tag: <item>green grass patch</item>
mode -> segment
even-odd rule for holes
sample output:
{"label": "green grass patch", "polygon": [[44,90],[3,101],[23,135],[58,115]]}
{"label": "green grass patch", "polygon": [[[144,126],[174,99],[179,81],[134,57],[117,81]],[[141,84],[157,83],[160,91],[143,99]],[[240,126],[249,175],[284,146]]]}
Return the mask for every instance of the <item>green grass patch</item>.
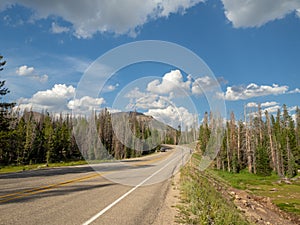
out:
{"label": "green grass patch", "polygon": [[236,174],[224,171],[214,170],[210,170],[209,173],[216,178],[230,185],[235,188],[240,189],[246,190],[252,194],[260,196],[269,197],[273,203],[277,205],[280,209],[284,211],[295,215],[296,216],[300,216],[300,179],[297,177],[287,183],[284,181],[279,182],[280,178],[275,174],[270,175],[272,176],[263,177],[248,173],[247,171],[242,171]]}
{"label": "green grass patch", "polygon": [[216,177],[216,175],[224,180],[232,186],[232,187],[243,190],[248,189],[253,186],[253,188],[257,188],[257,185],[268,185],[272,186],[274,181],[275,182],[280,178],[275,174],[271,174],[273,175],[265,177],[254,175],[256,174],[251,174],[244,170],[239,173],[231,173],[226,171],[218,170],[211,170],[208,172]]}
{"label": "green grass patch", "polygon": [[206,178],[203,173],[190,166],[185,166],[181,171],[181,177],[180,181],[181,187],[181,203],[177,207],[180,212],[176,222],[184,224],[201,224],[232,225],[236,224],[238,225],[249,224],[240,214],[232,202],[224,198],[223,198],[222,194],[215,190],[215,189]]}
{"label": "green grass patch", "polygon": [[295,214],[299,214],[300,216],[300,204],[296,203],[278,203],[277,205],[281,210],[289,212]]}
{"label": "green grass patch", "polygon": [[47,167],[45,163],[41,164],[23,165],[19,165],[1,166],[0,169],[0,174],[7,173],[18,172],[23,171],[40,169],[47,168],[56,167],[69,166],[82,165],[87,164],[87,161],[83,160],[79,160],[81,161],[60,162],[56,163],[49,163]]}

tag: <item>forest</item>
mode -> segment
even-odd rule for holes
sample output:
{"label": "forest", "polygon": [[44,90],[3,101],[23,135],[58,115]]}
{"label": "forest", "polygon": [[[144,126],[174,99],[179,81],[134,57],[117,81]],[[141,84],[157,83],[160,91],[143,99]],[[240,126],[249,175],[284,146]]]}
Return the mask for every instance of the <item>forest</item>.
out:
{"label": "forest", "polygon": [[[7,165],[22,165],[42,163],[61,162],[84,159],[88,160],[119,159],[136,157],[156,151],[161,143],[172,144],[182,144],[191,142],[197,139],[196,134],[198,133],[197,151],[206,153],[215,122],[212,113],[205,113],[203,121],[199,128],[187,128],[182,132],[180,126],[176,129],[159,122],[153,118],[137,112],[125,112],[117,114],[111,114],[106,108],[97,113],[92,111],[90,116],[79,116],[50,114],[46,111],[40,113],[29,110],[22,111],[16,110],[15,103],[4,102],[2,98],[10,92],[5,86],[5,81],[0,81],[0,166]],[[247,170],[251,173],[266,176],[274,172],[280,176],[294,177],[300,168],[300,110],[297,106],[295,117],[290,116],[286,105],[282,105],[282,112],[279,108],[276,115],[271,114],[267,111],[263,112],[259,104],[257,110],[249,114],[245,113],[244,120],[236,120],[234,112],[231,112],[230,119],[226,122],[221,146],[213,166],[218,169],[236,173],[242,170]],[[117,115],[119,119],[127,119],[128,127],[121,123],[113,124]],[[0,72],[6,63],[0,55]]]}
{"label": "forest", "polygon": [[[214,163],[214,168],[221,170],[237,173],[242,170],[247,170],[251,173],[257,174],[263,176],[268,176],[273,172],[277,174],[281,177],[294,177],[300,168],[300,110],[297,106],[296,110],[295,119],[290,116],[286,105],[283,105],[282,110],[278,109],[276,115],[272,115],[268,111],[262,112],[259,104],[255,112],[245,113],[245,120],[236,121],[234,112],[231,111],[230,118],[226,123],[222,144]],[[214,122],[211,114],[205,113],[204,120],[200,127],[199,136],[198,150],[203,153],[205,152],[207,147]]]}
{"label": "forest", "polygon": [[[118,138],[116,136],[112,126],[112,116],[107,109],[103,109],[98,114],[94,113],[91,117],[79,117],[75,118],[70,115],[52,115],[46,112],[42,113],[33,112],[32,110],[18,113],[2,110],[0,119],[1,123],[0,138],[0,161],[1,165],[25,165],[29,164],[61,162],[76,160],[103,160],[115,158],[119,159],[135,157],[150,153],[159,148],[159,145],[151,145],[152,142],[161,143],[176,144],[176,137],[178,138],[178,132],[170,127],[163,133],[158,130],[150,129],[145,121],[140,118],[151,118],[142,114],[139,115],[135,112],[129,112],[129,117],[130,129],[133,134],[126,137],[126,143]],[[142,146],[137,146],[140,142],[133,143],[133,137],[143,140]],[[95,130],[92,129],[96,126]]]}
{"label": "forest", "polygon": [[[102,160],[114,158],[119,159],[135,157],[153,152],[160,147],[157,143],[177,144],[180,134],[178,131],[157,121],[153,118],[136,112],[131,112],[120,114],[114,114],[114,118],[123,118],[125,114],[130,127],[123,127],[122,122],[116,125],[116,129],[121,130],[123,134],[131,133],[121,140],[117,137],[112,125],[113,121],[112,115],[106,108],[97,113],[92,111],[90,116],[76,116],[68,114],[51,114],[47,111],[41,112],[36,112],[31,109],[20,111],[15,103],[9,103],[4,101],[4,96],[10,92],[5,86],[5,81],[0,81],[0,166],[7,165],[24,165],[42,163],[62,162],[85,159],[86,160]],[[0,55],[0,71],[2,71],[6,63]],[[151,127],[154,122],[159,129]]]}

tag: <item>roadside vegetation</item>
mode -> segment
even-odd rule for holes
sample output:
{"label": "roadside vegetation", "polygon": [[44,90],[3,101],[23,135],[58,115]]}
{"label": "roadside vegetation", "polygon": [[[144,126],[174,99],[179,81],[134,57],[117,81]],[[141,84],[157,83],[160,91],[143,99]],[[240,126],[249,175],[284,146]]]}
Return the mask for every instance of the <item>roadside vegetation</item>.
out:
{"label": "roadside vegetation", "polygon": [[250,193],[257,196],[269,197],[274,204],[279,208],[284,211],[293,215],[300,218],[300,175],[290,179],[282,179],[274,173],[270,176],[266,177],[257,176],[246,171],[242,171],[239,173],[230,173],[226,171],[210,170],[210,175],[222,182],[225,182],[233,187],[238,189],[245,190]]}
{"label": "roadside vegetation", "polygon": [[21,172],[21,171],[34,170],[48,168],[58,167],[69,166],[84,165],[88,163],[87,161],[83,160],[77,160],[79,161],[62,162],[52,163],[47,164],[49,165],[39,163],[41,164],[23,165],[12,165],[2,166],[0,169],[0,174],[2,173]]}
{"label": "roadside vegetation", "polygon": [[176,220],[177,223],[182,224],[214,224],[219,225],[234,224],[238,225],[249,224],[246,219],[243,218],[233,203],[230,199],[226,199],[211,183],[205,173],[198,170],[196,165],[199,157],[200,156],[194,153],[191,162],[181,169],[180,188],[181,193],[180,197],[181,203],[177,207],[179,211],[179,214]]}

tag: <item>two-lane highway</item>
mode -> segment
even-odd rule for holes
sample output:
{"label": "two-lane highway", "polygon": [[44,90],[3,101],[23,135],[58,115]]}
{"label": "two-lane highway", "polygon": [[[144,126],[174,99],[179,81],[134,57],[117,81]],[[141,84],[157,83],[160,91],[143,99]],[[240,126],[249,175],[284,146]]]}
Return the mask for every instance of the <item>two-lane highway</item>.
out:
{"label": "two-lane highway", "polygon": [[0,224],[152,224],[163,204],[167,192],[170,187],[170,177],[179,170],[180,166],[184,164],[188,159],[190,155],[190,149],[179,146],[174,146],[174,148],[164,152],[132,160],[127,160],[89,165],[22,172],[23,173],[4,174],[0,175]]}

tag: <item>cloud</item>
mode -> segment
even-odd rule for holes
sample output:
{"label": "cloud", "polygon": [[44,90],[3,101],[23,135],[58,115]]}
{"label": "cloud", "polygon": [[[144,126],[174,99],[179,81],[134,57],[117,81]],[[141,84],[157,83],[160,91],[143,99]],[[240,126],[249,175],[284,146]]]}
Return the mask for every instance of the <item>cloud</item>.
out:
{"label": "cloud", "polygon": [[299,17],[300,5],[300,1],[298,0],[254,0],[248,1],[242,0],[244,1],[238,0],[222,0],[224,6],[226,18],[232,23],[235,28],[248,27],[258,27],[263,25],[271,21],[284,18],[286,15],[295,12]]}
{"label": "cloud", "polygon": [[77,113],[85,114],[89,114],[93,110],[101,110],[101,105],[105,103],[104,98],[94,98],[87,96],[85,96],[79,99],[74,99],[75,92],[75,88],[71,85],[67,86],[66,84],[55,84],[52,88],[44,91],[39,91],[33,94],[31,98],[25,98],[19,99],[19,103],[16,107],[22,110],[27,109],[31,109],[35,111],[46,110],[50,112],[57,113],[66,112],[70,113],[72,109]]}
{"label": "cloud", "polygon": [[57,23],[53,22],[52,21],[51,28],[51,32],[57,34],[67,32],[71,29],[70,28],[58,25]]}
{"label": "cloud", "polygon": [[[278,105],[279,105],[279,103],[274,101],[270,101],[272,102],[268,102],[260,103],[260,107],[261,105],[262,108],[267,107]],[[259,103],[253,102],[248,102],[246,106],[250,108],[254,107],[258,107],[258,105]]]}
{"label": "cloud", "polygon": [[251,108],[258,107],[258,104],[255,102],[250,102],[248,103],[247,103],[246,107]]}
{"label": "cloud", "polygon": [[101,91],[104,92],[111,92],[115,90],[116,90],[117,87],[119,87],[119,83],[114,84],[116,85],[110,85],[104,86],[103,90]]}
{"label": "cloud", "polygon": [[227,82],[224,78],[220,77],[221,78],[213,79],[214,78],[207,76],[202,77],[198,78],[193,82],[191,90],[193,94],[198,95],[202,95],[205,91],[209,91],[210,89],[223,83],[227,83]]}
{"label": "cloud", "polygon": [[172,70],[164,75],[162,79],[162,81],[156,80],[150,82],[147,86],[147,91],[154,93],[161,94],[170,94],[171,92],[179,94],[183,94],[185,92],[189,92],[192,81],[191,80],[191,76],[188,76],[186,81],[183,80],[183,76],[180,71],[181,70]]}
{"label": "cloud", "polygon": [[245,100],[248,99],[255,97],[265,96],[270,95],[276,95],[283,94],[287,93],[288,89],[288,86],[280,86],[276,84],[271,85],[273,86],[263,85],[258,85],[254,83],[252,83],[246,86],[237,86],[227,87],[227,89],[225,93],[219,93],[219,96],[229,101]]}
{"label": "cloud", "polygon": [[48,81],[48,75],[45,74],[41,76],[37,75],[34,75],[30,77],[42,83],[44,83]]}
{"label": "cloud", "polygon": [[35,74],[35,68],[33,67],[29,67],[26,65],[24,65],[17,68],[16,73],[20,76],[29,77],[42,83],[44,83],[48,81],[48,75],[45,74],[40,76],[40,75]]}
{"label": "cloud", "polygon": [[274,101],[270,101],[272,102],[267,102],[261,103],[261,107],[268,107],[272,106],[279,105],[279,103]]}
{"label": "cloud", "polygon": [[289,93],[294,94],[296,93],[300,93],[300,89],[298,88],[295,89],[290,91]]}
{"label": "cloud", "polygon": [[55,84],[53,88],[43,91],[39,91],[34,94],[31,98],[25,99],[20,99],[19,101],[19,105],[18,107],[22,109],[28,108],[32,108],[34,110],[46,110],[58,112],[67,110],[67,104],[70,99],[74,97],[75,92],[75,88],[72,86],[67,86],[64,84]]}
{"label": "cloud", "polygon": [[274,113],[278,111],[278,109],[282,108],[278,105],[273,105],[275,106],[271,106],[264,109],[264,111],[268,111],[268,113]]}
{"label": "cloud", "polygon": [[127,110],[138,109],[161,109],[165,108],[169,105],[171,101],[166,97],[160,96],[157,94],[155,94],[147,92],[141,92],[137,86],[124,96],[130,99],[130,102],[126,107]]}
{"label": "cloud", "polygon": [[26,65],[22,65],[24,66],[20,66],[16,71],[17,74],[21,76],[25,76],[32,75],[34,71],[34,67],[29,67]]}
{"label": "cloud", "polygon": [[188,126],[190,127],[195,125],[195,116],[186,109],[187,108],[181,107],[177,107],[173,105],[170,105],[163,109],[150,109],[144,114],[153,116],[156,119],[175,128],[177,128],[179,124],[180,125],[184,128]]}
{"label": "cloud", "polygon": [[136,0],[124,0],[120,1],[102,0],[94,0],[87,2],[79,0],[67,1],[55,0],[51,1],[44,1],[34,0],[30,1],[26,0],[11,0],[0,3],[0,10],[18,4],[32,9],[34,13],[32,20],[36,20],[56,16],[72,24],[72,27],[75,31],[75,35],[79,38],[89,38],[98,32],[111,32],[117,34],[123,34],[136,35],[139,28],[149,21],[168,16],[174,13],[184,13],[189,8],[205,0],[178,0],[174,1],[166,0],[144,1]]}
{"label": "cloud", "polygon": [[293,107],[288,107],[288,111],[291,112],[298,110],[296,109],[300,107],[298,106],[291,106]]}
{"label": "cloud", "polygon": [[101,109],[101,105],[106,102],[105,101],[104,98],[93,98],[89,96],[85,96],[79,99],[75,99],[68,102],[67,106],[68,108],[76,111],[78,109],[82,112],[90,112],[93,110],[99,110]]}
{"label": "cloud", "polygon": [[172,70],[164,75],[162,78],[162,81],[156,80],[150,82],[147,87],[147,91],[158,94],[167,94],[174,97],[176,96],[191,95],[200,95],[204,94],[204,92],[212,90],[212,88],[219,85],[223,83],[228,83],[224,78],[220,77],[216,79],[208,76],[199,77],[193,81],[192,76],[188,75],[186,81],[180,70]]}

